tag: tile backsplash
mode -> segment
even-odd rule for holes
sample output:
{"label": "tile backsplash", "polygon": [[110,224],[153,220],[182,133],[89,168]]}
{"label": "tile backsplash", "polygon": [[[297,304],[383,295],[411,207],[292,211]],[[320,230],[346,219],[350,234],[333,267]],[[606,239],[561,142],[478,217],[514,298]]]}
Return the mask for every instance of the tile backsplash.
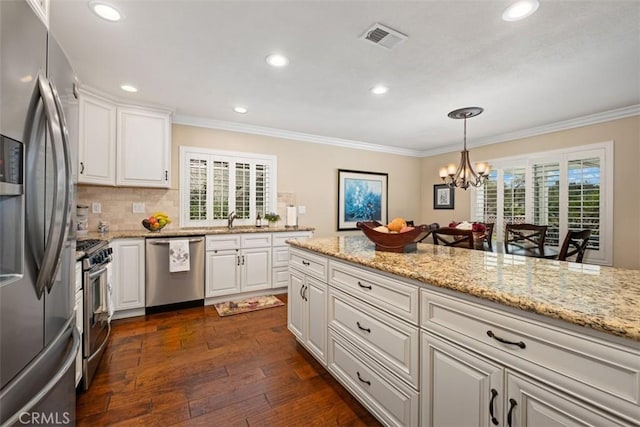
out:
{"label": "tile backsplash", "polygon": [[[165,229],[179,228],[180,191],[176,189],[135,188],[123,187],[108,187],[84,185],[78,185],[78,191],[77,204],[88,206],[89,210],[89,231],[97,231],[100,221],[108,221],[110,230],[114,231],[142,229],[141,220],[157,211],[161,211],[169,215],[172,221]],[[295,193],[278,193],[277,207],[276,211],[281,215],[283,222],[286,217],[286,206],[295,204]],[[145,213],[133,213],[133,203],[145,203]],[[92,205],[95,201],[101,204],[101,213],[92,213]]]}
{"label": "tile backsplash", "polygon": [[[97,231],[100,221],[108,221],[110,230],[114,231],[135,229],[142,228],[141,220],[157,211],[161,211],[169,215],[173,222],[166,227],[179,227],[179,190],[171,189],[138,188],[118,187],[109,187],[78,185],[78,191],[77,204],[89,206],[89,231]],[[145,203],[145,213],[133,213],[133,203]],[[92,206],[93,202],[99,202],[101,206],[101,213],[92,213]]]}

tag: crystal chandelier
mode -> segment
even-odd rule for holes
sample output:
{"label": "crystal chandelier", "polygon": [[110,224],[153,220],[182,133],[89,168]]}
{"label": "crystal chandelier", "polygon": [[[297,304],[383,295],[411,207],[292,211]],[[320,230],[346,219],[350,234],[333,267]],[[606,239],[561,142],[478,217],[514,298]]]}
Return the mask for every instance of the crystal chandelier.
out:
{"label": "crystal chandelier", "polygon": [[454,119],[464,119],[464,148],[461,152],[461,159],[457,169],[455,164],[450,164],[445,167],[440,169],[439,174],[443,182],[453,187],[457,187],[466,190],[469,186],[478,187],[482,185],[488,178],[490,167],[487,163],[481,162],[476,164],[476,171],[472,168],[466,144],[466,119],[479,115],[483,112],[483,108],[477,107],[467,107],[452,111],[447,116]]}

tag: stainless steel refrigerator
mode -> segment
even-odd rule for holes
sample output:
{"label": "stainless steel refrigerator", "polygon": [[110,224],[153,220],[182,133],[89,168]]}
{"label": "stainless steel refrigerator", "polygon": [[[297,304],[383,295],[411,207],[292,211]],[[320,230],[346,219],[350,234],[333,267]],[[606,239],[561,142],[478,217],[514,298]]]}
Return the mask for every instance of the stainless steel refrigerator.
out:
{"label": "stainless steel refrigerator", "polygon": [[74,319],[75,235],[72,225],[72,208],[75,204],[75,186],[72,179],[71,160],[74,150],[65,119],[65,109],[72,108],[75,76],[62,50],[25,0],[0,0],[0,326],[0,422],[1,426],[71,424],[75,424],[75,358],[80,342]]}

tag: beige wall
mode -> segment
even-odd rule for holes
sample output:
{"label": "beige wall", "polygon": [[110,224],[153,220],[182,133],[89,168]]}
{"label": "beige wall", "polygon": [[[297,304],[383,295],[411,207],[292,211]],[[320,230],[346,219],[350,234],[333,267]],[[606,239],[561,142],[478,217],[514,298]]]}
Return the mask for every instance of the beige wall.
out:
{"label": "beige wall", "polygon": [[[172,125],[172,189],[106,187],[81,185],[78,189],[78,203],[90,206],[92,202],[101,202],[102,213],[89,215],[89,229],[96,230],[100,220],[109,220],[112,230],[124,230],[141,228],[140,221],[154,211],[165,211],[175,221],[166,228],[178,227],[179,217],[180,145],[222,150],[277,155],[278,169],[278,212],[284,220],[286,204],[306,207],[306,213],[299,216],[299,225],[314,227],[317,237],[337,234],[337,193],[338,169],[347,169],[388,173],[388,211],[390,219],[397,216],[413,219],[418,218],[420,206],[419,158],[373,152],[305,142],[183,125]],[[132,202],[145,202],[146,215],[132,213]],[[360,233],[356,231],[341,234]]]}
{"label": "beige wall", "polygon": [[410,219],[418,218],[420,206],[419,158],[337,147],[328,145],[295,141],[285,139],[181,125],[173,125],[173,150],[172,155],[173,187],[178,189],[179,175],[179,146],[202,147],[221,150],[268,154],[277,156],[278,172],[279,214],[284,218],[284,200],[291,200],[292,204],[306,206],[306,214],[299,216],[299,225],[316,227],[315,235],[319,237],[336,234],[337,226],[337,205],[338,169],[348,169],[388,173],[388,208],[390,218],[400,216]]}
{"label": "beige wall", "polygon": [[[614,266],[636,269],[640,268],[640,166],[640,116],[637,116],[584,127],[469,149],[472,162],[562,148],[608,141],[614,141],[614,229],[613,244]],[[422,158],[420,180],[424,195],[421,206],[420,223],[438,222],[445,225],[452,220],[464,220],[470,218],[470,193],[460,189],[455,189],[455,210],[433,210],[433,185],[441,182],[438,175],[439,168],[448,163],[459,163],[459,152]]]}
{"label": "beige wall", "polygon": [[[337,169],[346,169],[389,173],[389,218],[400,216],[415,220],[417,224],[436,222],[443,224],[469,218],[469,194],[463,190],[456,190],[455,210],[433,210],[433,185],[439,183],[438,170],[444,163],[458,163],[459,152],[422,158],[394,155],[270,137],[181,125],[173,125],[173,177],[171,190],[79,186],[79,203],[101,202],[103,214],[90,214],[90,229],[94,230],[101,219],[110,220],[113,229],[129,229],[139,227],[143,215],[131,213],[131,202],[146,202],[147,215],[156,210],[164,210],[177,221],[169,227],[177,227],[179,204],[179,147],[183,145],[215,149],[276,155],[278,160],[278,211],[283,216],[284,203],[307,206],[307,214],[299,216],[299,225],[316,227],[316,237],[337,234]],[[633,117],[554,133],[471,149],[472,162],[515,155],[614,140],[614,266],[640,269],[640,145],[640,117]]]}

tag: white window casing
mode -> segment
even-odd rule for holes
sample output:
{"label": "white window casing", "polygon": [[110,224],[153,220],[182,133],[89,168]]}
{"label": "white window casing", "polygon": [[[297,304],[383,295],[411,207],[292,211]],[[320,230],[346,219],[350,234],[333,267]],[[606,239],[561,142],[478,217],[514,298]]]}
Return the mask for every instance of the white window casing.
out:
{"label": "white window casing", "polygon": [[277,210],[277,157],[272,155],[225,151],[183,146],[180,149],[180,227],[198,227],[227,226],[227,216],[234,211],[236,216],[235,225],[254,225],[258,214],[262,215]]}
{"label": "white window casing", "polygon": [[[568,230],[591,228],[593,232],[585,258],[585,262],[603,265],[613,265],[613,141],[600,143],[530,154],[525,157],[513,157],[488,160],[492,167],[489,183],[471,191],[471,207],[470,218],[476,221],[495,222],[494,238],[499,246],[504,238],[504,227],[507,222],[524,222],[548,225],[546,244],[560,247]],[[524,186],[519,180],[524,178]],[[525,204],[523,213],[521,202]]]}

